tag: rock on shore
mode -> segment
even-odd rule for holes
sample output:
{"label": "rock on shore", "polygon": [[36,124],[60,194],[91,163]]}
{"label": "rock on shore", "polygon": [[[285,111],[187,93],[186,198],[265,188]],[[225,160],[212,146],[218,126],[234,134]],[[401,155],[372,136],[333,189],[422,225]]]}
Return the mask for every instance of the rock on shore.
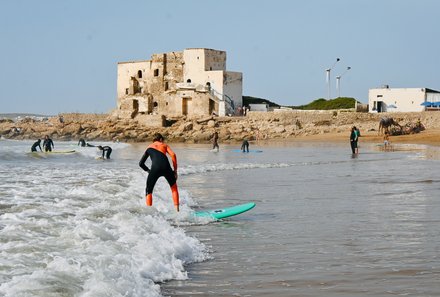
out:
{"label": "rock on shore", "polygon": [[134,120],[121,120],[114,116],[105,114],[86,114],[70,113],[42,119],[28,118],[17,120],[4,119],[0,120],[0,136],[5,139],[35,139],[42,138],[47,135],[56,140],[76,140],[83,138],[87,141],[93,141],[97,140],[106,141],[143,142],[150,141],[156,132],[162,133],[169,142],[205,143],[209,141],[216,130],[219,134],[219,139],[223,142],[238,142],[245,138],[250,140],[261,139],[288,139],[297,137],[330,133],[339,133],[348,134],[353,125],[357,126],[362,132],[377,131],[380,118],[387,116],[392,117],[402,125],[420,120],[427,130],[432,129],[440,129],[440,112],[433,111],[416,113],[358,113],[350,111],[285,111],[283,112],[249,112],[246,117],[218,117],[190,118],[186,117],[167,119],[168,127],[151,127]]}

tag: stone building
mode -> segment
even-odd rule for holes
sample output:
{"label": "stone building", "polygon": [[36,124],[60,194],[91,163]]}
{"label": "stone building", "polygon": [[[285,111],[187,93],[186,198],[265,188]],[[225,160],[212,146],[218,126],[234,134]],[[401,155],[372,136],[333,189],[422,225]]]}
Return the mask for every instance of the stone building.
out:
{"label": "stone building", "polygon": [[117,112],[120,118],[135,118],[147,122],[154,122],[153,119],[180,116],[203,116],[215,114],[222,116],[235,114],[236,110],[242,106],[242,73],[226,71],[226,52],[217,50],[201,48],[190,48],[180,52],[171,52],[152,55],[151,60],[142,61],[122,62],[118,63],[117,94]]}

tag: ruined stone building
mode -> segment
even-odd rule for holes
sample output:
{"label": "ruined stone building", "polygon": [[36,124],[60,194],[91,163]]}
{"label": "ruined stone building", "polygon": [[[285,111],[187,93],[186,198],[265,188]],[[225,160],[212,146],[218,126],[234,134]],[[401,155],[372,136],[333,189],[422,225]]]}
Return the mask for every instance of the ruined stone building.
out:
{"label": "ruined stone building", "polygon": [[118,115],[122,118],[136,118],[146,121],[158,116],[166,117],[181,116],[202,116],[216,114],[222,116],[235,114],[238,107],[242,107],[242,73],[226,71],[226,52],[217,50],[201,48],[190,48],[180,52],[153,54],[151,60],[142,61],[122,62],[118,63],[117,94],[117,101]]}

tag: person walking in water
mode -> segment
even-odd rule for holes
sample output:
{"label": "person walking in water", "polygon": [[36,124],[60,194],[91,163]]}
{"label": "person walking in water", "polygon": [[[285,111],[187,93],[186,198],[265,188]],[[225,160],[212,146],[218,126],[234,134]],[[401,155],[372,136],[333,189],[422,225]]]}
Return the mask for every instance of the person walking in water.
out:
{"label": "person walking in water", "polygon": [[212,149],[214,150],[215,148],[218,152],[219,151],[218,138],[219,138],[218,133],[219,132],[215,132],[212,139],[213,147]]}
{"label": "person walking in water", "polygon": [[98,148],[101,152],[102,150],[102,159],[110,159],[111,151],[112,153],[112,148],[108,146],[103,146],[99,145]]}
{"label": "person walking in water", "polygon": [[352,154],[356,154],[357,152],[357,144],[358,138],[357,134],[356,129],[355,127],[352,127],[350,137],[350,142],[351,146]]}
{"label": "person walking in water", "polygon": [[249,152],[249,141],[248,143],[247,139],[244,139],[242,143],[241,150],[244,152]]}
{"label": "person walking in water", "polygon": [[41,144],[40,146],[41,140],[42,139],[38,139],[32,146],[31,148],[31,152],[37,152],[37,147],[39,147],[40,151],[42,151]]}
{"label": "person walking in water", "polygon": [[[154,135],[153,143],[148,146],[144,154],[139,162],[139,166],[145,171],[149,173],[146,182],[146,206],[152,206],[153,199],[152,195],[154,187],[158,179],[163,176],[169,184],[172,192],[172,196],[175,208],[179,213],[179,196],[177,184],[177,159],[176,155],[168,145],[164,143],[164,138],[159,132]],[[151,168],[148,168],[145,163],[149,156],[152,162]],[[169,154],[172,160],[174,170],[171,169],[170,163],[167,157],[167,153]]]}
{"label": "person walking in water", "polygon": [[54,143],[53,143],[52,139],[50,139],[48,135],[45,135],[45,138],[43,142],[43,145],[45,152],[51,152],[54,147]]}

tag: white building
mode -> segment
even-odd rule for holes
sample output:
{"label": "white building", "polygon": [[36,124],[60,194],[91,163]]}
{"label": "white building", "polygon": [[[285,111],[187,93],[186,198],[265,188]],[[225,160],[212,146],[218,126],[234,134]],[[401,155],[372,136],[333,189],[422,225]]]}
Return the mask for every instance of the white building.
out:
{"label": "white building", "polygon": [[424,111],[430,108],[428,103],[433,102],[440,102],[440,92],[429,88],[390,88],[387,84],[381,88],[369,89],[369,112],[417,112]]}

